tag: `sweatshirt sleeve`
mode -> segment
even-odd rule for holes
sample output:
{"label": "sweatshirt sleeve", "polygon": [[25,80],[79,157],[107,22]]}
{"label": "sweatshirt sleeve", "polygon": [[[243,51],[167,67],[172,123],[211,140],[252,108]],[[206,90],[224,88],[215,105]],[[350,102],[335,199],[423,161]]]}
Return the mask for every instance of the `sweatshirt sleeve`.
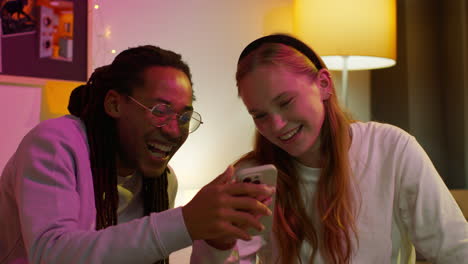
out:
{"label": "sweatshirt sleeve", "polygon": [[425,152],[414,137],[409,136],[408,142],[401,154],[401,163],[398,171],[400,176],[399,207],[403,223],[408,231],[411,239],[417,250],[432,263],[444,264],[455,263],[464,263],[468,258],[468,224],[456,202]]}
{"label": "sweatshirt sleeve", "polygon": [[258,256],[260,258],[260,252],[263,245],[263,240],[261,236],[254,236],[251,241],[238,240],[234,248],[229,250],[219,250],[212,247],[203,240],[196,240],[193,245],[191,259],[191,264],[202,264],[206,263],[215,264],[255,264]]}
{"label": "sweatshirt sleeve", "polygon": [[265,258],[265,249],[268,248],[267,243],[266,236],[259,235],[255,236],[252,236],[252,240],[248,241],[241,240],[237,240],[236,245],[231,250],[219,250],[211,246],[202,240],[196,240],[193,245],[191,259],[191,264],[200,264],[204,263],[217,264],[253,264],[257,263],[257,258],[264,259],[265,263],[269,263],[268,258]]}
{"label": "sweatshirt sleeve", "polygon": [[[78,159],[88,159],[88,157],[78,157],[76,151],[84,145],[76,142],[76,137],[81,137],[80,133],[71,133],[55,126],[42,126],[28,135],[20,146],[17,153],[16,166],[16,178],[15,191],[23,241],[30,263],[45,263],[49,264],[62,263],[152,263],[158,260],[166,258],[172,252],[190,245],[192,241],[186,229],[181,208],[173,209],[159,213],[154,213],[145,217],[97,231],[91,226],[84,226],[82,216],[83,208],[88,206],[86,214],[94,216],[95,212],[94,206],[84,204],[83,191],[79,182],[84,180],[79,172]],[[93,196],[93,192],[84,195]]]}
{"label": "sweatshirt sleeve", "polygon": [[219,250],[209,245],[203,240],[195,240],[193,243],[191,256],[190,260],[190,264],[203,264],[207,263],[214,264],[238,264],[239,260],[236,245],[233,249],[225,250]]}

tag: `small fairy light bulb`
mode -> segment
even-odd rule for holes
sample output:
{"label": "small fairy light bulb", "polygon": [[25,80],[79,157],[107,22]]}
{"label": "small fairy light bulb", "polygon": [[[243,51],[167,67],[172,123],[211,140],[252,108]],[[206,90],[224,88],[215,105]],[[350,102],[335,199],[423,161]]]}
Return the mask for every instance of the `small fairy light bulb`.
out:
{"label": "small fairy light bulb", "polygon": [[115,48],[114,50],[113,48],[111,51],[112,54],[115,54],[116,52]]}
{"label": "small fairy light bulb", "polygon": [[94,9],[99,9],[101,7],[97,4],[95,4],[94,7]]}
{"label": "small fairy light bulb", "polygon": [[104,38],[109,39],[110,39],[111,35],[111,31],[109,26],[107,26],[104,31],[104,35],[103,33]]}

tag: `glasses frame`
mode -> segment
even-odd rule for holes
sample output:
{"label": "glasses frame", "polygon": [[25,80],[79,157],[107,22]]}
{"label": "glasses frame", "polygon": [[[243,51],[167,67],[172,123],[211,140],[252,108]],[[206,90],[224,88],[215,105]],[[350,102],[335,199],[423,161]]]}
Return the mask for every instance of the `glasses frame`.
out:
{"label": "glasses frame", "polygon": [[[177,114],[177,113],[173,111],[172,112],[169,116],[171,117],[165,123],[154,125],[157,127],[162,127],[167,125],[169,121],[173,119],[172,117],[175,116],[177,120],[178,125],[179,123],[179,118],[183,115],[188,112],[192,112],[191,119],[198,121],[198,126],[196,126],[191,132],[190,127],[190,122],[192,121],[187,122],[189,123],[189,133],[192,133],[198,129],[203,122],[202,119],[201,114],[193,110],[189,110],[191,111],[187,111],[182,114]],[[131,96],[127,95],[130,99],[138,105],[142,107],[153,115],[155,115],[153,112],[155,108],[159,105],[167,105],[172,111],[172,108],[170,105],[163,103],[158,103],[156,104],[152,107],[148,107],[143,104]],[[193,113],[194,113],[200,117],[199,121],[197,118],[193,117]],[[181,127],[179,124],[179,128]]]}

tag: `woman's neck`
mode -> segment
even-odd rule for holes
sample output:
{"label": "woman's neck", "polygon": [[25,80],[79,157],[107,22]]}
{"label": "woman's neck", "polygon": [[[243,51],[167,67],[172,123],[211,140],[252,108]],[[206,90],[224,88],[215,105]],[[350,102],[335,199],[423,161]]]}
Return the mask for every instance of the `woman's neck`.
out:
{"label": "woman's neck", "polygon": [[320,151],[320,138],[317,138],[316,142],[315,143],[310,149],[301,155],[297,157],[295,157],[296,160],[302,164],[308,167],[315,168],[320,168],[321,164],[320,163],[320,156],[321,158]]}

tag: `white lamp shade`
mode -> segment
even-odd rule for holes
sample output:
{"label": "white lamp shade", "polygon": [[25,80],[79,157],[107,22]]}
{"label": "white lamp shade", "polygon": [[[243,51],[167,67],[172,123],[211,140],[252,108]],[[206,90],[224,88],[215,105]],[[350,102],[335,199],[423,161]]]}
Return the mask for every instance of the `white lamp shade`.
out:
{"label": "white lamp shade", "polygon": [[293,23],[294,33],[312,47],[323,59],[329,69],[334,70],[343,70],[343,56],[347,56],[347,70],[371,69],[389,67],[395,65],[396,61],[396,0],[295,0],[293,10]]}

